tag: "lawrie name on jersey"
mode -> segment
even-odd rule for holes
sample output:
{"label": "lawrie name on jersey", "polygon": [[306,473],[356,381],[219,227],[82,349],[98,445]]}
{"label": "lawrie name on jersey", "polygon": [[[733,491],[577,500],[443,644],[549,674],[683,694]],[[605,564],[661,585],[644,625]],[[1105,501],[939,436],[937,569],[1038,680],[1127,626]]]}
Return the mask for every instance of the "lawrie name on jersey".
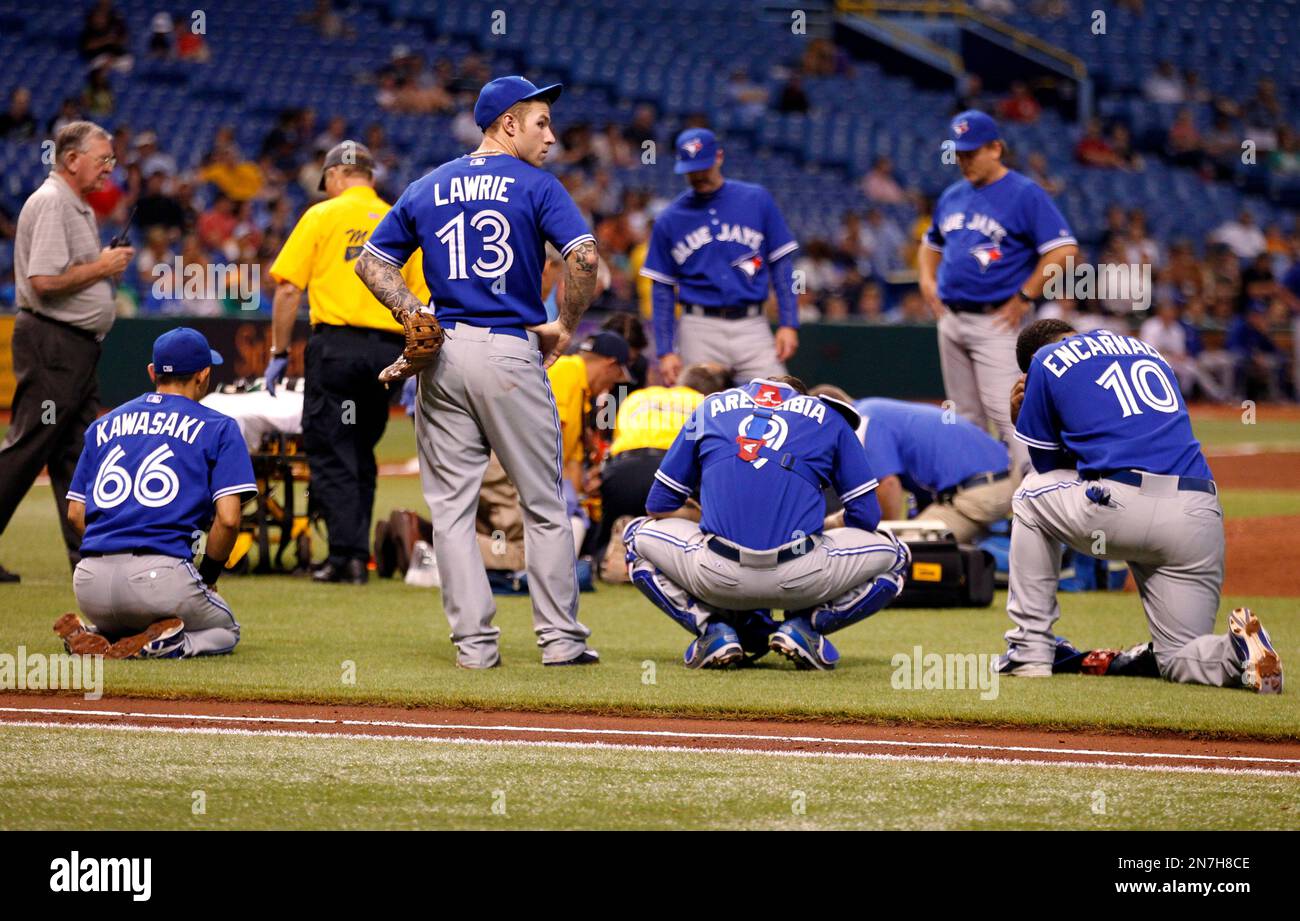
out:
{"label": "lawrie name on jersey", "polygon": [[679,265],[684,264],[692,254],[711,242],[738,242],[754,252],[760,252],[765,238],[764,234],[749,227],[724,222],[720,225],[716,238],[708,225],[703,225],[687,233],[684,238],[674,245],[672,252],[673,259]]}
{"label": "lawrie name on jersey", "polygon": [[134,435],[167,436],[182,440],[192,445],[207,422],[179,412],[154,412],[142,411],[122,413],[105,419],[96,425],[96,447],[103,446],[115,438]]}
{"label": "lawrie name on jersey", "polygon": [[[783,403],[769,404],[769,408],[778,409],[783,412],[796,413],[812,419],[820,424],[826,419],[826,405],[816,398],[803,396],[796,396]],[[732,391],[709,399],[709,417],[713,418],[722,413],[761,404],[736,391]]]}
{"label": "lawrie name on jersey", "polygon": [[1072,337],[1061,343],[1042,359],[1043,366],[1058,378],[1062,377],[1070,367],[1096,356],[1145,355],[1164,361],[1162,355],[1153,347],[1141,340],[1104,331],[1092,334]]}
{"label": "lawrie name on jersey", "polygon": [[494,201],[504,203],[509,202],[508,187],[516,181],[513,177],[486,174],[474,176],[454,177],[450,180],[448,191],[444,194],[441,181],[434,183],[434,202],[438,207],[458,202],[475,201]]}

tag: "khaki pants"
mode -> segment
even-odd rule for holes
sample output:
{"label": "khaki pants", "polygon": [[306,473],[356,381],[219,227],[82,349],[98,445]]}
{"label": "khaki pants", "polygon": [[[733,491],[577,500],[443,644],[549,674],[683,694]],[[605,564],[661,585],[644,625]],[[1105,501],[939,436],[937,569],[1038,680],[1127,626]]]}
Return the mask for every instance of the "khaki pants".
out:
{"label": "khaki pants", "polygon": [[971,542],[984,536],[990,525],[1007,517],[1010,511],[1014,485],[1013,478],[1009,477],[999,481],[966,489],[959,489],[950,500],[927,507],[920,517],[942,521],[959,542]]}

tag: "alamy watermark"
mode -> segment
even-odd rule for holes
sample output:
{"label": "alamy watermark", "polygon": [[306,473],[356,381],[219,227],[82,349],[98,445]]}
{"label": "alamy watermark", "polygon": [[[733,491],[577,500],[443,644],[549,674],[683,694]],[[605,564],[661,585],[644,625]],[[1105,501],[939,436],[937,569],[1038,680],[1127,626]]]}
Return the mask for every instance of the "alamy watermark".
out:
{"label": "alamy watermark", "polygon": [[26,647],[19,645],[16,654],[0,653],[0,690],[71,690],[82,691],[86,700],[100,700],[103,695],[103,655],[44,654],[38,653],[29,654]]}
{"label": "alamy watermark", "polygon": [[261,286],[260,263],[215,264],[187,262],[178,253],[171,262],[160,261],[153,266],[152,273],[154,280],[151,290],[154,298],[161,300],[229,300],[252,305],[245,309],[256,309],[259,303]]}
{"label": "alamy watermark", "polygon": [[1076,263],[1073,256],[1067,256],[1064,265],[1054,264],[1047,266],[1045,272],[1047,280],[1042,291],[1042,297],[1053,300],[1070,299],[1078,301],[1095,300],[1130,303],[1132,311],[1146,311],[1151,305],[1153,287],[1152,266],[1148,263],[1103,263],[1099,265],[1088,263]]}
{"label": "alamy watermark", "polygon": [[917,644],[910,653],[896,653],[891,660],[894,671],[891,677],[891,687],[896,690],[978,690],[981,700],[993,700],[999,696],[999,674],[995,667],[997,656],[991,654],[927,653]]}

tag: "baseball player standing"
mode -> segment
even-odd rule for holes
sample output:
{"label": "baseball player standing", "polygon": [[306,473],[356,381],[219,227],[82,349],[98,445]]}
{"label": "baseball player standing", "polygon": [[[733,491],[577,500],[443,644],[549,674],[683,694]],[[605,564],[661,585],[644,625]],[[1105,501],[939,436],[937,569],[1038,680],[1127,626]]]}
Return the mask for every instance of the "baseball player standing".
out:
{"label": "baseball player standing", "polygon": [[[891,602],[901,589],[911,556],[905,545],[879,530],[880,510],[874,493],[877,483],[855,431],[860,421],[851,406],[809,395],[797,378],[776,380],[760,380],[707,397],[672,444],[659,469],[645,507],[651,516],[634,519],[624,531],[631,582],[653,603],[696,637],[684,653],[687,667],[724,667],[775,649],[802,669],[832,670],[840,656],[825,635],[861,621]],[[823,531],[825,486],[832,486],[845,507],[847,527]],[[702,515],[700,522],[670,516],[698,491]],[[776,606],[786,610],[779,626],[769,615]]]}
{"label": "baseball player standing", "polygon": [[[266,371],[267,391],[272,394],[287,368],[292,331],[304,288],[308,295],[312,333],[305,352],[304,443],[312,476],[311,492],[327,523],[329,558],[311,575],[315,581],[363,584],[368,580],[369,545],[377,472],[374,450],[388,422],[390,391],[377,377],[400,353],[404,345],[403,328],[358,279],[350,264],[360,256],[362,245],[390,208],[374,191],[374,165],[370,150],[354,141],[344,141],[326,154],[319,187],[330,197],[308,209],[298,221],[269,271],[277,282],[273,310],[271,358]],[[403,277],[417,296],[426,295],[418,251],[408,263]]]}
{"label": "baseball player standing", "polygon": [[1056,598],[1063,542],[1081,553],[1126,561],[1135,577],[1152,636],[1151,650],[1124,656],[1129,660],[1152,655],[1159,674],[1170,681],[1218,686],[1244,686],[1264,694],[1282,691],[1282,664],[1258,618],[1246,608],[1230,613],[1228,635],[1212,635],[1220,598],[1225,550],[1222,512],[1212,474],[1195,437],[1173,370],[1154,348],[1135,338],[1100,330],[1081,335],[1063,321],[1048,319],[1031,324],[1019,336],[1016,360],[1027,376],[1013,388],[1009,410],[1017,419],[1016,437],[1027,446],[1035,472],[1026,477],[1014,496],[1008,612],[1016,627],[1005,633],[1009,650],[998,663],[1005,675],[1050,676],[1058,642],[1052,630],[1061,613]]}
{"label": "baseball player standing", "polygon": [[[68,493],[69,523],[83,537],[72,583],[79,606],[93,626],[88,629],[74,613],[64,614],[54,626],[72,654],[102,654],[112,658],[175,658],[230,653],[240,640],[240,625],[214,587],[237,537],[242,499],[257,489],[249,455],[236,421],[198,402],[208,390],[211,366],[223,362],[200,332],[182,326],[157,338],[148,370],[157,390],[122,405],[90,426]],[[197,538],[206,530],[208,535],[203,560],[197,568],[191,563]]]}
{"label": "baseball player standing", "polygon": [[[421,371],[416,421],[422,482],[431,513],[444,607],[461,667],[486,668],[499,664],[495,606],[475,536],[476,503],[491,449],[518,490],[525,517],[525,552],[534,619],[544,665],[593,664],[599,657],[584,643],[590,631],[577,620],[576,558],[563,494],[561,436],[555,403],[545,370],[563,351],[594,294],[598,264],[595,241],[579,210],[556,177],[539,168],[554,141],[549,108],[562,91],[559,84],[539,89],[520,76],[509,76],[485,84],[473,113],[485,136],[478,150],[445,164],[410,185],[368,241],[355,269],[369,288],[408,328],[408,353],[387,373],[404,376]],[[548,323],[540,294],[545,242],[554,244],[566,261],[558,318]],[[438,316],[432,321],[399,272],[418,247],[423,249],[425,275]],[[409,358],[418,322],[440,326],[446,340],[431,359]]]}
{"label": "baseball player standing", "polygon": [[1003,165],[1004,146],[993,118],[973,109],[956,115],[951,124],[952,140],[963,179],[948,187],[940,196],[917,256],[921,294],[937,320],[944,390],[958,413],[984,429],[991,423],[1011,451],[1013,473],[1020,475],[1029,462],[1024,446],[1015,440],[1006,398],[1017,377],[1015,358],[1016,336],[1051,275],[1077,254],[1079,247],[1066,222],[1046,192],[1031,179]]}
{"label": "baseball player standing", "polygon": [[[663,385],[673,387],[683,366],[711,362],[722,365],[737,383],[785,374],[785,363],[798,349],[798,311],[793,286],[793,254],[799,247],[769,192],[757,185],[723,178],[724,154],[711,130],[697,128],[684,131],[676,139],[676,174],[685,174],[691,187],[665,208],[655,220],[641,275],[651,280],[655,342]],[[774,338],[763,311],[770,286],[776,289],[780,325]],[[680,329],[676,329],[676,303],[683,305]]]}

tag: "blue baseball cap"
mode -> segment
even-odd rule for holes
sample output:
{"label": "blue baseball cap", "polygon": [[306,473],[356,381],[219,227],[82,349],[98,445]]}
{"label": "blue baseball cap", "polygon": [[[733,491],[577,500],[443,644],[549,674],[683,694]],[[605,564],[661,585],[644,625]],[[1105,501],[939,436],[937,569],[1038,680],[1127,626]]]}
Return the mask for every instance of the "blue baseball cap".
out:
{"label": "blue baseball cap", "polygon": [[681,132],[676,139],[675,146],[677,154],[677,160],[674,171],[678,175],[710,169],[714,165],[717,151],[717,141],[713,132],[703,128],[692,128]]}
{"label": "blue baseball cap", "polygon": [[563,88],[562,84],[553,84],[539,89],[533,83],[521,76],[513,75],[495,79],[485,84],[480,93],[474,108],[474,121],[481,129],[485,130],[513,105],[525,100],[538,99],[553,104],[560,96]]}
{"label": "blue baseball cap", "polygon": [[617,333],[610,331],[600,331],[587,338],[580,346],[580,351],[613,358],[622,370],[625,378],[630,378],[630,373],[627,368],[630,357],[629,347],[625,339]]}
{"label": "blue baseball cap", "polygon": [[967,110],[956,115],[951,122],[951,136],[957,151],[970,151],[975,150],[992,141],[1001,139],[996,122],[986,113],[976,110]]}
{"label": "blue baseball cap", "polygon": [[222,356],[211,348],[203,334],[193,328],[179,327],[163,334],[156,339],[153,346],[152,361],[155,373],[182,375],[192,374],[210,366],[221,365],[223,361]]}

